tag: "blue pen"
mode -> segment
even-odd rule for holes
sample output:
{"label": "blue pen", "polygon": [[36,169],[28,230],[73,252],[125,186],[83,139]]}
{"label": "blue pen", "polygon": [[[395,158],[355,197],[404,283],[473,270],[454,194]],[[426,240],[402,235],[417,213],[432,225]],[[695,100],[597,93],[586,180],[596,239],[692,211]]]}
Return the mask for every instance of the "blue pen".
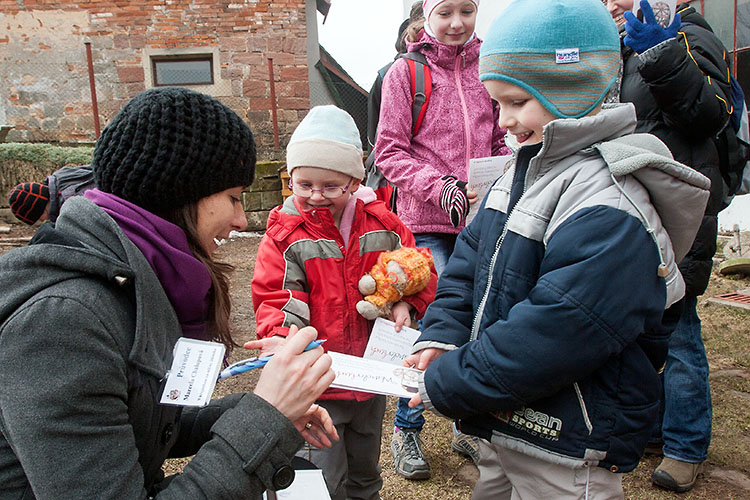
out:
{"label": "blue pen", "polygon": [[[228,378],[263,366],[269,362],[273,355],[269,355],[267,356],[250,358],[235,362],[223,370],[221,372],[218,377],[219,380]],[[319,346],[324,343],[326,339],[312,341],[305,347],[304,351],[309,351]]]}

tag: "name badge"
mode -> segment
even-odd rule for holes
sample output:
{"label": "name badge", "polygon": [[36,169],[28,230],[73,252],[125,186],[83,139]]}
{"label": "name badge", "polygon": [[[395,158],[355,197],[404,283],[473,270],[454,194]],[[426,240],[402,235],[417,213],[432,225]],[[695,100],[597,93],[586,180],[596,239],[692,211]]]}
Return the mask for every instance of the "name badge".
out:
{"label": "name badge", "polygon": [[567,48],[565,49],[556,49],[556,64],[576,63],[580,61],[579,48]]}
{"label": "name badge", "polygon": [[184,406],[206,406],[210,400],[218,378],[225,351],[224,344],[185,338],[180,338],[173,349],[173,358],[171,369],[167,372],[165,386],[160,400],[161,404]]}

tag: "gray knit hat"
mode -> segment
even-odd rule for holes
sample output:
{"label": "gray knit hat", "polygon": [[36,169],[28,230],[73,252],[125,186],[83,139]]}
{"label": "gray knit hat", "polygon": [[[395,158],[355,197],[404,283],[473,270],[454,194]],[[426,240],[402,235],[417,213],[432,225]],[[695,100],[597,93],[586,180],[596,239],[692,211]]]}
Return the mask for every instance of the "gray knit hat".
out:
{"label": "gray knit hat", "polygon": [[250,185],[253,181],[256,159],[256,148],[251,130],[234,111],[210,96],[179,87],[164,87],[144,91],[129,101],[105,129],[95,146],[92,164],[96,184],[100,190],[111,193],[154,213],[172,210],[210,195],[233,187]]}
{"label": "gray knit hat", "polygon": [[519,86],[528,92],[555,116],[562,118],[578,118],[586,115],[599,105],[618,76],[620,60],[620,42],[615,23],[600,0],[514,0],[493,22],[480,49],[479,70],[480,80],[500,80]]}
{"label": "gray knit hat", "polygon": [[362,145],[359,132],[353,118],[345,111],[333,105],[326,105],[313,107],[295,130],[287,147],[287,170],[290,175],[293,169],[300,166],[317,167],[339,172],[361,180],[365,175]]}

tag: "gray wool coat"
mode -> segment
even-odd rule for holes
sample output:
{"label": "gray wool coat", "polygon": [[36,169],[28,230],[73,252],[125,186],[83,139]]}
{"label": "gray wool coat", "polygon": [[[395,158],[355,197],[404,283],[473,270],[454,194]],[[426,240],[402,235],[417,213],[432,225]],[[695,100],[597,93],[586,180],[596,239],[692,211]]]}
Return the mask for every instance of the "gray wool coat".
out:
{"label": "gray wool coat", "polygon": [[[149,263],[107,214],[82,196],[67,201],[54,229],[39,231],[41,242],[11,251],[0,258],[0,500],[41,499],[222,499],[259,498],[287,468],[303,440],[290,421],[264,400],[251,394],[236,394],[213,402],[205,408],[182,408],[158,404],[161,382],[171,363],[173,346],[182,334],[175,313]],[[162,464],[166,458],[196,454],[181,474],[170,481],[163,481]]]}

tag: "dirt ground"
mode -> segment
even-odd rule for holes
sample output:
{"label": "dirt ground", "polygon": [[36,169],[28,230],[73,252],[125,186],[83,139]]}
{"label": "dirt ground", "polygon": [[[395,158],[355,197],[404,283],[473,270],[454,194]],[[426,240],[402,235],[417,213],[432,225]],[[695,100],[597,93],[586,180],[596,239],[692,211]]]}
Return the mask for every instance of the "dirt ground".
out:
{"label": "dirt ground", "polygon": [[[714,407],[713,437],[708,459],[694,490],[685,494],[677,494],[658,489],[650,484],[650,474],[659,463],[660,457],[645,457],[634,473],[624,475],[625,498],[631,500],[701,499],[720,500],[750,499],[750,311],[708,303],[706,299],[716,295],[750,287],[750,279],[746,277],[723,277],[714,274],[707,292],[699,303],[699,314],[703,322],[703,333],[711,368],[710,380]],[[449,499],[468,499],[478,475],[476,467],[468,460],[450,452],[450,422],[429,413],[423,434],[424,447],[432,468],[432,479],[425,481],[407,481],[394,473],[390,460],[390,437],[396,400],[390,397],[384,422],[381,455],[384,483],[380,496],[385,500]],[[251,304],[250,285],[260,234],[242,233],[218,250],[218,258],[235,266],[230,288],[233,301],[232,323],[238,343],[255,338],[254,317]],[[258,371],[221,381],[217,386],[215,396],[242,391],[251,391],[257,381]],[[10,234],[0,234],[0,255],[17,244],[25,244],[35,229],[12,224]],[[164,467],[169,471],[179,471],[186,460],[172,460]],[[233,352],[232,361],[253,355],[240,348]]]}

